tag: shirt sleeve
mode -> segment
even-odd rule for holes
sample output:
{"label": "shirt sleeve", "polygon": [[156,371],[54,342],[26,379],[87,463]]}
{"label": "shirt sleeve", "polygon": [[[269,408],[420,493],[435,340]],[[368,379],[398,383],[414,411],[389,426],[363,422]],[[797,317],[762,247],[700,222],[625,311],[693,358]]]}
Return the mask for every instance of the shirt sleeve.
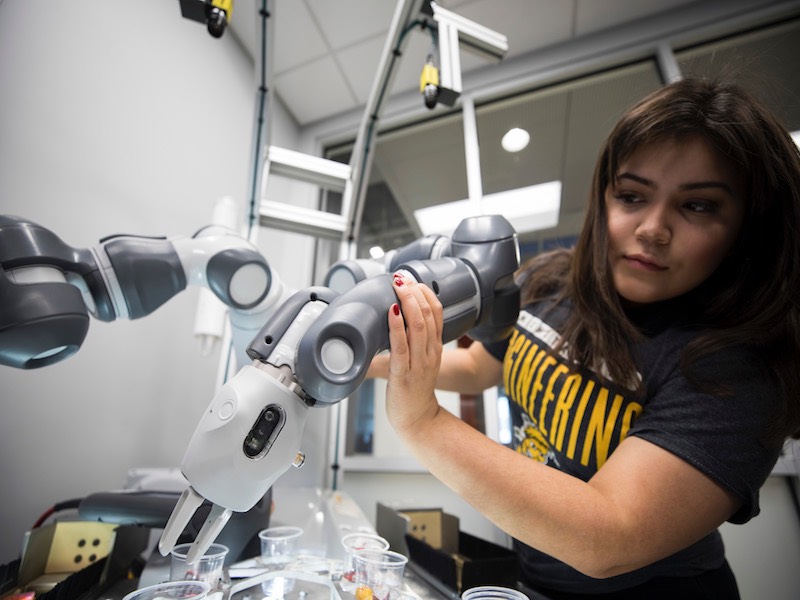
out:
{"label": "shirt sleeve", "polygon": [[745,523],[759,513],[759,490],[769,475],[780,453],[781,442],[765,442],[765,429],[775,414],[778,393],[753,354],[743,351],[725,351],[706,357],[694,366],[709,382],[723,387],[721,392],[710,393],[699,390],[676,368],[660,382],[650,383],[644,409],[629,433],[662,447],[684,460],[723,486],[742,501],[742,507],[728,520],[733,523]]}
{"label": "shirt sleeve", "polygon": [[509,342],[509,337],[499,341],[485,343],[483,344],[486,351],[500,362],[503,362]]}

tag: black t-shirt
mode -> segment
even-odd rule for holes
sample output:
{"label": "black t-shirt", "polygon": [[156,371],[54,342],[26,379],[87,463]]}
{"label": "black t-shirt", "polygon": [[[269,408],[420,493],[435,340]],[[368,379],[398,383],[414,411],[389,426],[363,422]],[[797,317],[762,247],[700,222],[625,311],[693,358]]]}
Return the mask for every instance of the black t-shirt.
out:
{"label": "black t-shirt", "polygon": [[[559,339],[558,329],[565,319],[567,307],[541,303],[524,307],[508,340],[486,345],[487,351],[503,363],[503,383],[510,402],[514,435],[511,445],[518,452],[588,482],[624,438],[632,434],[668,450],[706,474],[741,500],[742,506],[730,520],[742,524],[759,513],[758,493],[780,454],[780,445],[764,446],[760,435],[772,413],[768,403],[779,397],[761,368],[758,358],[744,349],[729,349],[706,358],[694,367],[710,380],[725,385],[726,395],[716,396],[699,390],[684,377],[679,365],[681,352],[697,331],[665,307],[653,307],[633,317],[647,337],[638,347],[637,369],[645,384],[644,395],[614,384],[586,369],[574,370],[565,359],[549,351]],[[524,579],[529,585],[574,592],[610,592],[636,585],[657,576],[691,576],[723,565],[724,549],[720,535],[716,531],[694,545],[642,569],[601,581],[585,576],[561,562],[515,540]]]}

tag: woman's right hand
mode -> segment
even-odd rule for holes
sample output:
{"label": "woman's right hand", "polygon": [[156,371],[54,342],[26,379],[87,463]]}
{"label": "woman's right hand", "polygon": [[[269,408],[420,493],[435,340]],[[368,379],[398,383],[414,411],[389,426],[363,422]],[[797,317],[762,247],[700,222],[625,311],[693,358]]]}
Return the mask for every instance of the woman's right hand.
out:
{"label": "woman's right hand", "polygon": [[388,317],[390,350],[388,361],[386,407],[388,419],[398,434],[402,436],[424,427],[425,423],[434,418],[439,408],[434,392],[442,354],[442,305],[432,290],[424,284],[418,283],[411,278],[397,274],[394,278],[394,286],[399,302],[390,308]]}

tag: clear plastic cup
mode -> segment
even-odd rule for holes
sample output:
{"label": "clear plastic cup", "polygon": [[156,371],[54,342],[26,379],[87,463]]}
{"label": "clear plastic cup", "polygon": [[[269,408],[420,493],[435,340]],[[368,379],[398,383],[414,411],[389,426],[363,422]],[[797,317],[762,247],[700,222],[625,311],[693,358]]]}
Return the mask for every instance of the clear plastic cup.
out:
{"label": "clear plastic cup", "polygon": [[212,587],[206,581],[194,581],[173,581],[155,584],[147,587],[136,590],[124,596],[123,600],[170,600],[174,599],[189,600],[200,600],[206,598]]}
{"label": "clear plastic cup", "polygon": [[461,596],[462,600],[529,600],[528,596],[518,590],[499,586],[477,586],[464,591]]}
{"label": "clear plastic cup", "polygon": [[353,557],[355,552],[361,550],[388,550],[390,545],[386,539],[376,534],[364,533],[352,533],[342,537],[342,544],[346,553],[346,557],[343,572],[343,577],[348,581],[352,582],[354,579],[354,566]]}
{"label": "clear plastic cup", "polygon": [[408,560],[406,556],[390,550],[361,550],[354,553],[354,571],[355,595],[357,600],[396,600],[401,597],[402,591],[404,570]]}
{"label": "clear plastic cup", "polygon": [[[259,537],[261,545],[261,562],[268,571],[277,571],[284,570],[297,558],[300,538],[303,533],[303,528],[291,526],[277,526],[265,529],[259,532]],[[262,582],[262,590],[266,598],[271,599],[283,598],[285,594],[294,588],[295,580],[290,578],[276,577]]]}
{"label": "clear plastic cup", "polygon": [[170,581],[181,581],[194,580],[207,582],[212,590],[217,588],[223,573],[223,567],[225,559],[229,551],[228,547],[218,543],[211,544],[205,554],[193,564],[187,564],[186,559],[191,543],[176,545],[171,552]]}

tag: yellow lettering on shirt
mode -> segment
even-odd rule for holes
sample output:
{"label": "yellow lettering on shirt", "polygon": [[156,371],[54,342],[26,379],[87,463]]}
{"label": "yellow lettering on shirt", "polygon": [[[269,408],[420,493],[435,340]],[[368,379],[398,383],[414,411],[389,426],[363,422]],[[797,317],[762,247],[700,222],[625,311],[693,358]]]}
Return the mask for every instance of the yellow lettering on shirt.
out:
{"label": "yellow lettering on shirt", "polygon": [[637,402],[632,402],[627,405],[623,414],[620,435],[620,441],[626,438],[628,433],[636,418],[642,413],[643,409],[642,405]]}
{"label": "yellow lettering on shirt", "polygon": [[538,345],[534,344],[529,340],[526,339],[522,345],[518,352],[518,356],[523,357],[517,361],[517,366],[511,374],[512,380],[516,380],[518,382],[520,378],[520,370],[523,369],[526,364],[530,362],[530,353],[538,348]]}
{"label": "yellow lettering on shirt", "polygon": [[535,398],[535,394],[529,392],[532,379],[538,365],[547,354],[545,350],[540,349],[538,345],[534,345],[526,356],[522,372],[518,375],[515,388],[518,397],[525,398],[522,407],[533,419],[531,401]]}
{"label": "yellow lettering on shirt", "polygon": [[[568,362],[538,338],[532,338],[518,330],[513,330],[503,364],[503,380],[507,394],[527,416],[523,424],[516,426],[517,451],[536,460],[546,462],[565,459],[575,461],[586,467],[602,467],[615,447],[627,436],[636,419],[644,411],[641,404],[616,392],[614,387],[606,387],[600,378],[582,371],[576,372]],[[546,335],[549,331],[536,329],[537,334]]]}
{"label": "yellow lettering on shirt", "polygon": [[507,389],[511,390],[511,381],[514,376],[514,372],[518,369],[521,354],[520,353],[522,347],[530,344],[531,342],[521,335],[513,335],[510,341],[504,362],[504,381]]}
{"label": "yellow lettering on shirt", "polygon": [[[557,449],[560,452],[563,448],[564,437],[569,420],[570,412],[582,383],[582,378],[580,374],[572,373],[566,379],[563,387],[559,395],[553,415],[551,429],[551,442]],[[552,439],[556,432],[558,432],[555,440]]]}
{"label": "yellow lettering on shirt", "polygon": [[567,451],[567,455],[570,459],[574,459],[578,435],[587,404],[591,396],[595,385],[594,381],[589,380],[585,387],[575,414],[573,418],[568,447]]}
{"label": "yellow lettering on shirt", "polygon": [[[539,395],[544,389],[543,377],[546,370],[556,364],[556,359],[552,355],[547,354],[538,369],[531,394],[532,397],[539,397]],[[539,421],[539,426],[543,435],[547,436],[547,431],[545,427],[544,412],[544,406],[541,412],[541,417]]]}
{"label": "yellow lettering on shirt", "polygon": [[[553,391],[553,388],[556,381],[561,375],[568,373],[568,367],[562,363],[558,363],[556,367],[550,374],[542,401],[539,416],[539,422],[543,424],[546,422],[546,415],[547,409],[551,402],[555,399]],[[553,428],[557,427],[557,422],[553,418],[552,423]],[[547,432],[543,426],[542,433],[547,436]],[[552,437],[550,440],[552,444]]]}
{"label": "yellow lettering on shirt", "polygon": [[618,394],[615,395],[610,412],[606,416],[606,409],[608,401],[608,389],[601,388],[594,405],[585,438],[581,461],[583,465],[588,466],[593,443],[595,444],[595,456],[598,470],[604,464],[607,459],[613,431],[623,400],[622,396]]}

